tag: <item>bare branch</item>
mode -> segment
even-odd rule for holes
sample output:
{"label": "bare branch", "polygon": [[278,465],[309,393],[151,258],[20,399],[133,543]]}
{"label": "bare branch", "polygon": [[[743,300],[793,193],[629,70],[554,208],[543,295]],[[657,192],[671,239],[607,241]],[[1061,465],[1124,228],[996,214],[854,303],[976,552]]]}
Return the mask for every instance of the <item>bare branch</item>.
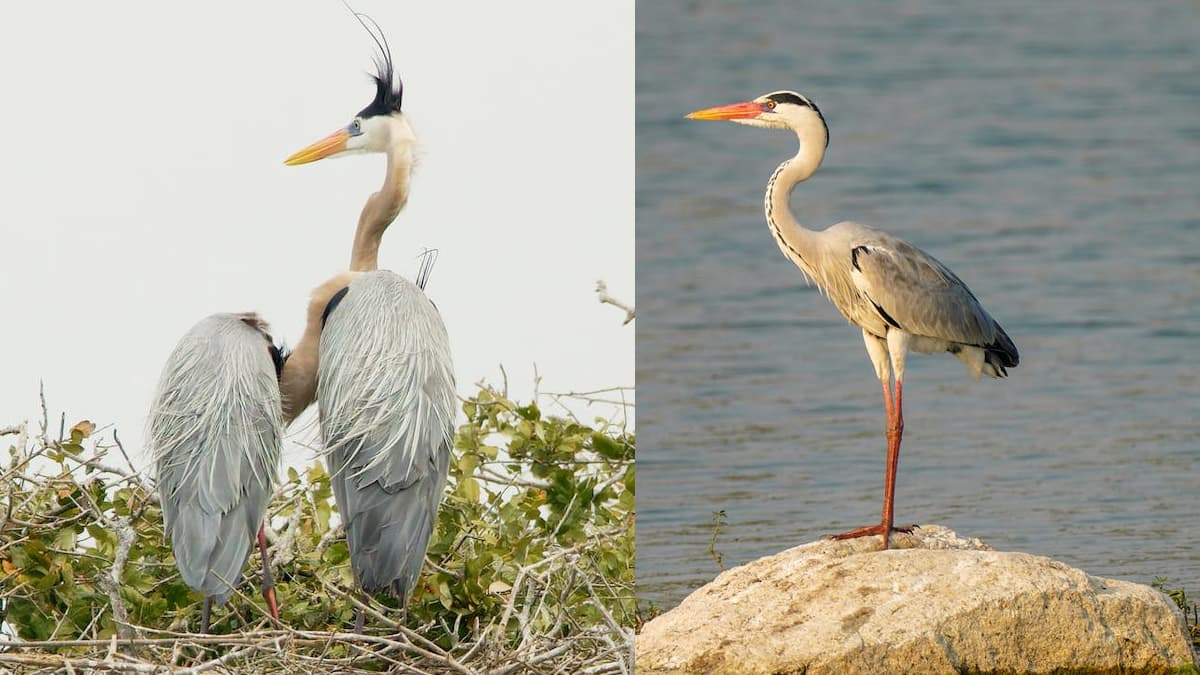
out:
{"label": "bare branch", "polygon": [[613,297],[608,294],[606,282],[602,280],[597,280],[595,291],[601,304],[610,304],[626,312],[626,317],[622,325],[630,323],[636,316],[635,307]]}

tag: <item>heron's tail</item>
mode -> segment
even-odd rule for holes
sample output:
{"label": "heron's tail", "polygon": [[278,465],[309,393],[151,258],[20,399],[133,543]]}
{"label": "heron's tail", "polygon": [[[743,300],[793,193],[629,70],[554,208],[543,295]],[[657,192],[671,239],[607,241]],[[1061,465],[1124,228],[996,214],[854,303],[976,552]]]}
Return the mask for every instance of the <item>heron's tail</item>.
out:
{"label": "heron's tail", "polygon": [[445,483],[449,462],[449,448],[443,448],[444,452],[439,452],[431,471],[410,484],[385,486],[378,480],[358,485],[351,471],[343,471],[333,475],[340,508],[343,513],[351,562],[355,576],[362,588],[369,593],[386,592],[402,599],[406,598],[419,577]]}
{"label": "heron's tail", "polygon": [[991,368],[995,377],[1007,377],[1007,368],[1016,368],[1019,363],[1019,354],[1015,344],[1000,325],[995,323],[996,337],[992,343],[984,346],[985,354],[985,364]]}
{"label": "heron's tail", "polygon": [[245,504],[239,504],[230,514],[207,514],[199,507],[183,508],[168,528],[178,568],[184,581],[193,589],[216,599],[218,605],[224,604],[242,579],[243,571],[251,551],[254,533],[258,530],[252,524]]}

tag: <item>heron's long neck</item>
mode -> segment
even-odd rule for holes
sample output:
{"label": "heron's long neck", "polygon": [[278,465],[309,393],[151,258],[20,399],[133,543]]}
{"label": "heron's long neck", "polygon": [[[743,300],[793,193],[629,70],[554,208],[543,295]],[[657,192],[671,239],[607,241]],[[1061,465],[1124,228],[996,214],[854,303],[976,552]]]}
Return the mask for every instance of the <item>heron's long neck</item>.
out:
{"label": "heron's long neck", "polygon": [[319,346],[324,310],[332,296],[351,282],[356,274],[350,272],[342,272],[328,280],[314,290],[309,301],[306,326],[303,335],[285,362],[280,378],[280,388],[285,424],[289,424],[313,402],[316,394]]}
{"label": "heron's long neck", "polygon": [[773,234],[784,254],[795,262],[807,276],[817,281],[814,265],[818,257],[817,233],[804,227],[793,216],[790,209],[790,196],[796,185],[812,176],[822,162],[825,146],[824,128],[816,130],[803,129],[796,131],[800,141],[800,150],[796,156],[782,163],[776,170],[769,180],[764,202],[766,218]]}
{"label": "heron's long neck", "polygon": [[378,268],[378,250],[382,236],[407,201],[412,162],[412,151],[410,142],[391,146],[387,154],[387,167],[383,187],[369,197],[361,213],[354,239],[350,267],[351,271],[371,271]]}

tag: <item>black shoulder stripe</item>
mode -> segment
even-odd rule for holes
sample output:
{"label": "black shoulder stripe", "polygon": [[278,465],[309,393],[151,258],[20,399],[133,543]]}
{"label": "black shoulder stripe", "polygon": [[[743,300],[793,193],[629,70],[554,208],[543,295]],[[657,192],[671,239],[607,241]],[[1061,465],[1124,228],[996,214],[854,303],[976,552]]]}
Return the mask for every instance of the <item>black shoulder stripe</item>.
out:
{"label": "black shoulder stripe", "polygon": [[289,354],[274,344],[269,342],[268,345],[268,350],[275,368],[277,380],[281,378],[283,368]]}
{"label": "black shoulder stripe", "polygon": [[861,271],[861,268],[859,264],[858,259],[860,253],[865,254],[869,253],[867,247],[859,245],[861,246],[854,247],[851,251],[852,261],[852,266],[857,270]]}
{"label": "black shoulder stripe", "polygon": [[324,327],[330,314],[331,314],[347,293],[349,289],[349,285],[341,289],[331,297],[324,310],[322,316],[322,329]]}

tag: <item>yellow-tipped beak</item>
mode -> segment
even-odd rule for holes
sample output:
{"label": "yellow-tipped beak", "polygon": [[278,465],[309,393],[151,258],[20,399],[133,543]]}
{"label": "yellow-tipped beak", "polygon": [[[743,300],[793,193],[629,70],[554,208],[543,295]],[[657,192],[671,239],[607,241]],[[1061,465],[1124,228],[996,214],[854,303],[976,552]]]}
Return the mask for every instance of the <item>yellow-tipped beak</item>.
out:
{"label": "yellow-tipped beak", "polygon": [[749,101],[699,110],[686,115],[686,119],[707,120],[729,120],[754,118],[764,112],[763,104],[757,102]]}
{"label": "yellow-tipped beak", "polygon": [[286,159],[284,163],[291,166],[313,162],[330,156],[346,150],[346,146],[350,135],[345,129],[339,129],[328,136],[297,152]]}

